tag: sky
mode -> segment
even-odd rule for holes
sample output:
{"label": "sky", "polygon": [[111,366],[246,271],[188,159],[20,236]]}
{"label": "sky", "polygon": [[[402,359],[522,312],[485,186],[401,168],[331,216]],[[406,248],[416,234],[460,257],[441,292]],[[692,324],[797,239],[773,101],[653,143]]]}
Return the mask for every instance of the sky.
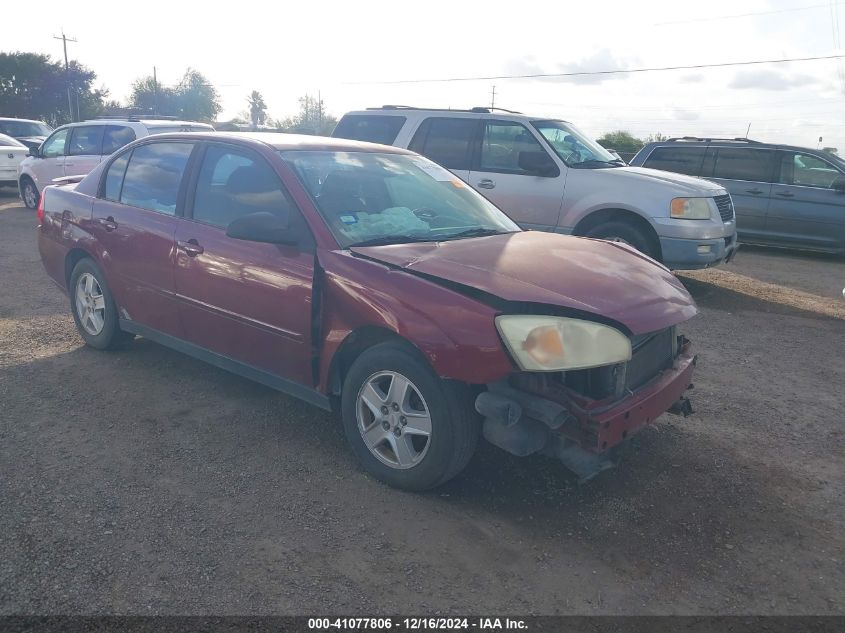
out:
{"label": "sky", "polygon": [[675,66],[830,55],[844,53],[837,28],[845,22],[845,0],[712,0],[705,2],[646,0],[475,2],[428,0],[421,2],[334,1],[235,4],[230,2],[163,2],[152,0],[122,8],[113,2],[85,1],[73,4],[41,0],[35,21],[26,2],[4,7],[5,23],[27,25],[26,29],[2,29],[0,51],[39,52],[62,58],[61,30],[79,41],[68,44],[69,56],[98,73],[97,84],[109,88],[111,98],[126,100],[132,81],[157,69],[160,83],[176,84],[188,66],[200,70],[221,94],[221,121],[246,111],[246,97],[253,89],[261,92],[273,119],[296,113],[298,96],[319,93],[331,114],[385,104],[461,108],[489,105],[494,85],[497,106],[535,115],[569,120],[594,137],[622,128],[642,138],[657,132],[673,136],[746,136],[759,140],[811,146],[834,146],[845,155],[845,59],[724,68],[544,79],[505,79],[451,82],[383,83],[397,81]]}

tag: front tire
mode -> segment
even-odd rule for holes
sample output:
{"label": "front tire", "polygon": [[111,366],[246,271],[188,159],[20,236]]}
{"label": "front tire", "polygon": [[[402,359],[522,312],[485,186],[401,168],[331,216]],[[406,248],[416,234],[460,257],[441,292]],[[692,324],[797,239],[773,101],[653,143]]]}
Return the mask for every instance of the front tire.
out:
{"label": "front tire", "polygon": [[26,207],[32,209],[37,209],[40,197],[38,190],[31,178],[27,177],[23,177],[21,180],[20,185],[21,196]]}
{"label": "front tire", "polygon": [[76,264],[71,274],[69,289],[72,313],[78,330],[87,345],[102,350],[118,348],[133,338],[133,335],[120,330],[117,309],[112,295],[101,270],[93,260],[86,258]]}
{"label": "front tire", "polygon": [[472,394],[466,385],[440,379],[414,351],[398,344],[384,343],[371,348],[357,358],[346,375],[341,398],[341,410],[345,434],[355,454],[365,469],[376,478],[394,487],[415,491],[425,490],[441,485],[459,473],[466,465],[476,449],[480,433],[480,420],[472,405]]}
{"label": "front tire", "polygon": [[659,259],[658,253],[652,239],[641,230],[629,222],[621,221],[611,221],[597,226],[587,232],[585,236],[594,238],[612,241],[620,241],[628,244],[644,254],[654,259]]}

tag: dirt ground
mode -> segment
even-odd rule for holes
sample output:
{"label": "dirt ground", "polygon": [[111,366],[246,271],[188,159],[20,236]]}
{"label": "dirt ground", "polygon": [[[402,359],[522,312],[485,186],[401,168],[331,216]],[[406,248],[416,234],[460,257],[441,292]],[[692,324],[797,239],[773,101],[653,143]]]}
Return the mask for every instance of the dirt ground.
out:
{"label": "dirt ground", "polygon": [[35,217],[8,192],[0,194],[0,614],[375,614],[379,613],[664,614],[845,614],[845,490],[842,411],[845,407],[845,259],[746,248],[727,268],[681,275],[700,306],[700,314],[684,328],[701,355],[692,396],[696,414],[686,419],[666,415],[633,439],[621,465],[580,488],[558,463],[542,457],[518,459],[485,444],[462,476],[432,494],[396,492],[364,475],[349,453],[336,420],[312,407],[139,338],[125,351],[104,354],[84,347],[75,331],[65,298],[43,273],[35,244]]}

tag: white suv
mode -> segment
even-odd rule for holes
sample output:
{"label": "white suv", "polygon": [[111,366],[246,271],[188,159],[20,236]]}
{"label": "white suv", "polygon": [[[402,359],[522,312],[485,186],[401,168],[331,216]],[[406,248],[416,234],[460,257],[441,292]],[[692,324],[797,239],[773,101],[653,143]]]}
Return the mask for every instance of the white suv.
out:
{"label": "white suv", "polygon": [[393,145],[413,150],[444,166],[497,205],[524,228],[624,241],[669,267],[679,269],[702,268],[730,260],[737,248],[733,200],[722,186],[709,181],[651,169],[629,166],[565,121],[485,108],[466,110],[436,110],[393,105],[348,113],[340,121],[331,136]]}
{"label": "white suv", "polygon": [[213,126],[203,123],[175,120],[168,117],[153,118],[105,118],[68,124],[55,129],[38,149],[32,151],[20,164],[18,171],[18,183],[21,197],[28,208],[37,208],[41,190],[55,179],[70,176],[86,175],[96,167],[102,159],[135,139],[154,134],[173,132],[214,131]]}

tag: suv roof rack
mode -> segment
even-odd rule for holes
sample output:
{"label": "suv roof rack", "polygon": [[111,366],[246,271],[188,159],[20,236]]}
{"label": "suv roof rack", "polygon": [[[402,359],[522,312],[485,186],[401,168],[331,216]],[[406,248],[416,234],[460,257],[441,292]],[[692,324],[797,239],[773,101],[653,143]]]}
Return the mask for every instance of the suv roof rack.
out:
{"label": "suv roof rack", "polygon": [[166,115],[160,115],[133,114],[129,115],[103,115],[97,116],[89,120],[117,120],[134,122],[138,122],[144,120],[156,120],[173,121],[178,120],[176,116]]}
{"label": "suv roof rack", "polygon": [[469,109],[447,108],[429,108],[403,105],[388,104],[377,107],[368,107],[367,110],[423,110],[428,111],[451,112],[486,113],[494,111],[500,111],[512,114],[523,114],[520,112],[497,107],[477,106]]}
{"label": "suv roof rack", "polygon": [[691,141],[696,142],[710,142],[714,141],[723,142],[741,142],[755,144],[761,144],[761,142],[744,137],[725,138],[713,137],[705,137],[685,136],[683,137],[675,137],[667,139],[663,142]]}

